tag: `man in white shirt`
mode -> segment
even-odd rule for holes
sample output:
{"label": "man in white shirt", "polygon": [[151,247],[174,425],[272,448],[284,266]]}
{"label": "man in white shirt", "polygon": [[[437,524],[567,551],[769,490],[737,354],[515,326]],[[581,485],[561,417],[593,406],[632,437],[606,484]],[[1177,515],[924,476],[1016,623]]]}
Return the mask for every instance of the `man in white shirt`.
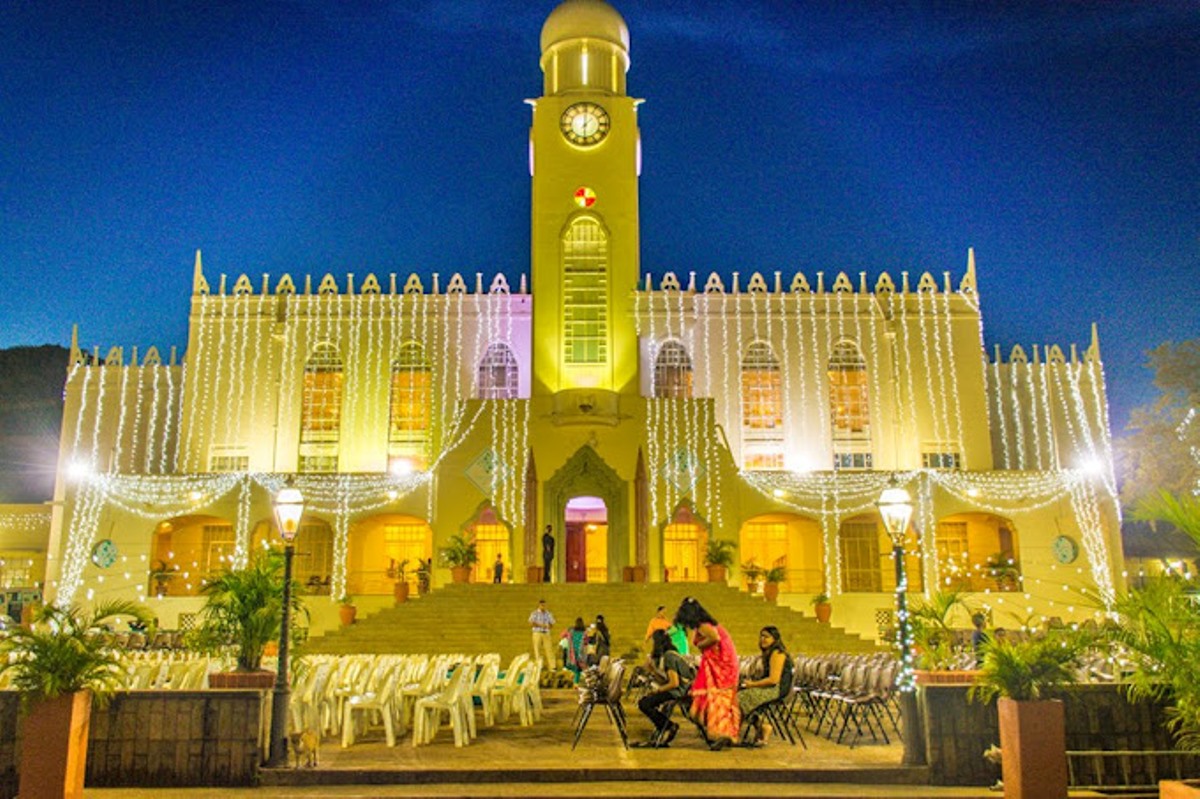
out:
{"label": "man in white shirt", "polygon": [[532,631],[533,656],[536,662],[545,657],[545,663],[544,668],[549,670],[557,667],[556,661],[551,643],[551,632],[555,622],[554,616],[547,609],[545,599],[540,599],[536,609],[530,614],[529,621]]}

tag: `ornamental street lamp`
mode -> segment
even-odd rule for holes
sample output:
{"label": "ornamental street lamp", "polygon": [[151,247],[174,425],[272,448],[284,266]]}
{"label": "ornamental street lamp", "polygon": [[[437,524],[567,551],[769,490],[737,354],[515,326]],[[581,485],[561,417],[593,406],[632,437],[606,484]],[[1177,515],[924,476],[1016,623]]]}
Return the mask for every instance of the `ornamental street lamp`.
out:
{"label": "ornamental street lamp", "polygon": [[285,544],[284,550],[285,560],[281,623],[276,680],[273,695],[268,766],[276,768],[286,767],[288,762],[287,749],[287,724],[290,700],[289,667],[288,663],[292,567],[294,552],[294,542],[304,510],[304,498],[300,490],[289,483],[275,495],[274,508],[278,531]]}
{"label": "ornamental street lamp", "polygon": [[900,712],[904,745],[903,764],[916,765],[925,761],[921,751],[916,700],[912,678],[912,661],[907,603],[907,582],[904,541],[913,511],[912,499],[908,491],[900,485],[894,476],[882,492],[876,504],[893,546],[892,552],[895,568],[895,599],[897,619],[897,642],[901,660],[898,684]]}

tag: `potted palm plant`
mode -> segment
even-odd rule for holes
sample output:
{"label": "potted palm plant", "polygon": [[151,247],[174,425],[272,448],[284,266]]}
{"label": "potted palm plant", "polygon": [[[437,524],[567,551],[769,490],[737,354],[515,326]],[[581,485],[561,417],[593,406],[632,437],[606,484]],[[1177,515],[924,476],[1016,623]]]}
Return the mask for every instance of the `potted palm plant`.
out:
{"label": "potted palm plant", "polygon": [[439,558],[442,565],[450,568],[453,582],[458,583],[465,583],[469,580],[472,567],[478,562],[478,557],[475,540],[456,533],[449,538],[446,545],[439,550]]}
{"label": "potted palm plant", "polygon": [[752,594],[756,593],[758,588],[759,583],[764,573],[764,569],[753,560],[741,564],[740,568],[742,575],[746,581],[748,592]]}
{"label": "potted palm plant", "polygon": [[779,584],[787,580],[787,570],[785,566],[775,566],[764,571],[763,576],[764,586],[763,590],[764,598],[769,602],[776,602],[780,589]]}
{"label": "potted palm plant", "polygon": [[[233,650],[237,665],[234,674],[210,674],[210,688],[250,687],[270,688],[274,681],[274,673],[261,670],[261,662],[268,645],[278,640],[282,622],[284,561],[281,551],[270,550],[257,556],[245,568],[224,568],[209,577],[200,590],[206,601],[200,612],[200,624],[188,643],[201,651],[218,652]],[[308,616],[297,586],[294,582],[291,591],[291,617],[293,624],[297,624],[302,614]]]}
{"label": "potted palm plant", "polygon": [[940,683],[971,683],[975,673],[954,669],[956,632],[952,625],[955,614],[959,611],[969,619],[972,611],[958,591],[937,591],[927,599],[915,602],[909,610],[909,639],[915,652],[916,680],[919,684]]}
{"label": "potted palm plant", "polygon": [[829,623],[831,618],[832,608],[829,595],[824,590],[813,597],[811,601],[818,623]]}
{"label": "potted palm plant", "polygon": [[1064,704],[1056,695],[1073,682],[1080,651],[1079,641],[1067,635],[1057,635],[1019,641],[997,640],[987,645],[981,666],[969,695],[979,701],[997,700],[1002,758],[1002,778],[1006,798],[1067,796],[1067,769]]}
{"label": "potted palm plant", "polygon": [[110,601],[95,606],[89,613],[77,607],[62,608],[51,605],[40,609],[29,628],[15,628],[0,640],[0,673],[12,672],[12,687],[21,693],[25,715],[21,723],[23,741],[19,773],[20,796],[82,796],[92,701],[103,705],[125,681],[120,650],[111,646],[108,625],[126,616],[148,626],[154,618],[145,607],[128,601]]}
{"label": "potted palm plant", "polygon": [[432,559],[419,559],[416,571],[418,595],[424,595],[429,593],[431,585],[432,569]]}
{"label": "potted palm plant", "polygon": [[705,563],[707,570],[709,582],[722,583],[727,582],[728,570],[733,564],[735,544],[730,540],[711,538],[707,542],[705,554]]}
{"label": "potted palm plant", "polygon": [[410,561],[406,559],[399,561],[390,558],[390,564],[387,570],[387,576],[394,581],[394,597],[396,605],[406,602],[409,596],[410,588],[407,577],[407,568]]}

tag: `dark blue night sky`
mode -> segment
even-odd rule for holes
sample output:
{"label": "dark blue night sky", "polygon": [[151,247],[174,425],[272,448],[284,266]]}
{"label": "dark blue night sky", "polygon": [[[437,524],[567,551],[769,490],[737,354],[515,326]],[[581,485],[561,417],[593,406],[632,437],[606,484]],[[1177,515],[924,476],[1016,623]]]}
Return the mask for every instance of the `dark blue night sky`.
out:
{"label": "dark blue night sky", "polygon": [[[632,29],[631,95],[643,97],[642,271],[869,272],[963,272],[968,247],[976,247],[987,344],[1087,343],[1090,322],[1098,321],[1117,429],[1132,406],[1154,396],[1142,353],[1163,340],[1200,336],[1200,5],[1196,2],[807,2],[628,0],[615,2]],[[0,346],[67,342],[74,322],[86,347],[184,345],[193,253],[201,248],[208,274],[301,274],[389,272],[525,272],[528,268],[527,98],[541,94],[538,33],[554,2],[436,0],[393,2],[7,2],[0,14]]]}

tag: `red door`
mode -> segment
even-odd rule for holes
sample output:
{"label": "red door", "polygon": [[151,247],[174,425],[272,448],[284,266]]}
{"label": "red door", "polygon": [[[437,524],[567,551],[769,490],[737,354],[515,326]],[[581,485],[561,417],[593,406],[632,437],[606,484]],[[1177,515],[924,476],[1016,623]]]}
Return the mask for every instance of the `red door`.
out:
{"label": "red door", "polygon": [[581,522],[566,522],[565,569],[565,582],[586,582],[587,576],[586,547],[586,537],[585,524]]}

